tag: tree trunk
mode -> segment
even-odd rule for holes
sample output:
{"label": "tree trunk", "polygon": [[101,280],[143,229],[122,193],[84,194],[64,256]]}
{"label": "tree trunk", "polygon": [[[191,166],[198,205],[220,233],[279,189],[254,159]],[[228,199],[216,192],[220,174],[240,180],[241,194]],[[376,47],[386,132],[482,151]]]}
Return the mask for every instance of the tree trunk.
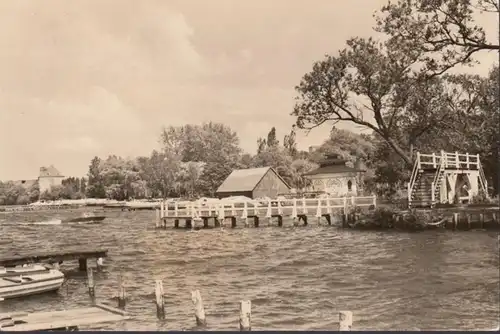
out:
{"label": "tree trunk", "polygon": [[411,156],[410,156],[391,138],[384,138],[386,141],[403,160],[409,167],[410,168],[412,167],[413,163]]}

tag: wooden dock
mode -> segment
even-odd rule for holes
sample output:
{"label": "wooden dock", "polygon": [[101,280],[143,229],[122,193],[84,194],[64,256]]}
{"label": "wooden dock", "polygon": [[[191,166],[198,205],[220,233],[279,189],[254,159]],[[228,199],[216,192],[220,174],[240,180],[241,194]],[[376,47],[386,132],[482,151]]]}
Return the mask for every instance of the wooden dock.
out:
{"label": "wooden dock", "polygon": [[186,228],[197,228],[196,224],[200,223],[199,227],[206,228],[212,227],[208,222],[213,219],[213,227],[223,226],[225,220],[230,219],[232,227],[236,227],[238,220],[243,218],[245,226],[249,226],[249,219],[253,220],[253,225],[258,228],[261,217],[270,221],[276,218],[278,226],[283,226],[283,217],[290,217],[297,223],[301,221],[306,225],[308,224],[308,216],[312,215],[317,218],[318,222],[324,217],[328,224],[332,224],[332,220],[338,217],[343,225],[355,221],[359,210],[373,210],[376,206],[376,196],[368,197],[334,197],[312,199],[306,198],[237,201],[225,200],[204,203],[198,202],[162,202],[158,211],[157,209],[156,226],[166,228],[169,222],[173,221],[173,227],[178,228],[181,220]]}
{"label": "wooden dock", "polygon": [[91,307],[57,311],[26,313],[21,312],[17,313],[0,313],[0,331],[32,331],[55,330],[73,330],[77,329],[81,326],[86,326],[100,323],[121,321],[129,318],[125,311],[117,309],[107,305],[101,304],[96,304]]}
{"label": "wooden dock", "polygon": [[78,260],[79,264],[79,268],[82,272],[87,270],[87,259],[96,259],[96,262],[100,263],[104,257],[107,257],[108,250],[104,249],[99,249],[97,250],[70,250],[57,252],[53,252],[30,254],[18,255],[10,257],[4,257],[0,258],[0,266],[13,266],[31,263],[38,263],[42,262],[51,263],[60,263],[67,261]]}

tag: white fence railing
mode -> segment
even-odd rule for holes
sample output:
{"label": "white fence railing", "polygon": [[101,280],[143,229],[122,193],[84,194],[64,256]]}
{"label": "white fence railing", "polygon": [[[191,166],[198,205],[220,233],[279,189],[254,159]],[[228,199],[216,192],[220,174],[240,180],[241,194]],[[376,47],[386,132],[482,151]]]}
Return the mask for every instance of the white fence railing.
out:
{"label": "white fence railing", "polygon": [[161,203],[160,213],[162,217],[169,217],[173,218],[178,217],[237,217],[246,218],[249,216],[262,216],[269,217],[277,215],[296,217],[300,215],[313,215],[318,216],[331,213],[335,210],[357,207],[371,207],[375,208],[377,200],[376,196],[369,196],[365,197],[352,197],[318,198],[312,199],[306,198],[259,200],[237,201],[224,199],[204,202],[200,201],[184,202],[176,202],[166,201]]}
{"label": "white fence railing", "polygon": [[433,154],[425,154],[417,153],[417,159],[418,163],[421,168],[438,168],[442,161],[445,168],[451,168],[467,170],[472,169],[479,169],[480,161],[479,154],[475,154],[475,155],[467,153],[463,154],[456,152],[452,153],[441,151],[441,154],[431,153]]}

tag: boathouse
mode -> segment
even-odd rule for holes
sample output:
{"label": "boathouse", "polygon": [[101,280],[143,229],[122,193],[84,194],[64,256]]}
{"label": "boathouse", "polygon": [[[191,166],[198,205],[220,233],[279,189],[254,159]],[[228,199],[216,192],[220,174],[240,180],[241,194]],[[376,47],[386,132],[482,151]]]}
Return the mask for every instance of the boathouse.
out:
{"label": "boathouse", "polygon": [[461,203],[465,201],[470,202],[481,190],[487,198],[488,196],[488,183],[481,164],[480,157],[481,156],[467,153],[463,154],[458,152],[452,153],[441,151],[440,153],[424,154],[417,152],[412,172],[408,186],[408,203],[410,207],[420,207],[433,206],[438,203]]}
{"label": "boathouse", "polygon": [[326,159],[320,162],[320,167],[303,175],[306,179],[310,180],[311,184],[308,188],[309,191],[316,192],[323,192],[337,196],[345,196],[343,195],[356,196],[362,191],[362,184],[365,170],[361,168],[359,164],[357,166],[353,167],[348,166],[346,160],[340,158],[340,156],[335,154],[328,154]]}
{"label": "boathouse", "polygon": [[265,197],[276,198],[278,194],[289,193],[290,191],[290,187],[282,177],[271,167],[263,167],[261,168],[254,168],[234,170],[226,179],[217,190],[216,195],[219,198],[223,198],[233,196],[245,196],[253,199]]}

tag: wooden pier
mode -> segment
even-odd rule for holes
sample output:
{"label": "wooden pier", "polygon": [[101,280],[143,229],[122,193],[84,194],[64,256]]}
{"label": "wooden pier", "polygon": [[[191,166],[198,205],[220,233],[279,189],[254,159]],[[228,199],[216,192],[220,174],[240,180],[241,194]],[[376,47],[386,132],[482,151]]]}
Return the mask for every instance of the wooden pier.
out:
{"label": "wooden pier", "polygon": [[99,249],[97,250],[78,250],[42,253],[19,255],[8,257],[4,257],[0,258],[0,266],[13,266],[31,263],[38,263],[42,262],[51,263],[60,263],[67,261],[78,260],[79,264],[79,268],[82,272],[87,270],[87,259],[95,259],[99,267],[102,263],[102,259],[107,256],[107,249]]}
{"label": "wooden pier", "polygon": [[[231,222],[231,227],[236,227],[240,219],[244,220],[244,225],[249,227],[249,219],[253,220],[253,226],[258,227],[261,219],[267,219],[269,223],[275,218],[279,227],[283,226],[283,217],[291,217],[296,224],[302,221],[304,225],[308,224],[308,216],[313,215],[320,222],[323,217],[330,226],[333,220],[337,218],[342,221],[343,225],[355,221],[360,210],[373,210],[376,206],[376,196],[367,197],[334,197],[312,199],[306,198],[237,201],[223,200],[205,203],[195,202],[162,202],[156,216],[156,226],[166,228],[169,222],[173,222],[173,227],[178,228],[182,220],[185,228],[206,228],[223,226],[228,218]],[[214,221],[211,227],[209,221]]]}
{"label": "wooden pier", "polygon": [[29,313],[24,312],[12,313],[0,313],[0,331],[32,331],[55,330],[76,330],[81,326],[86,326],[100,323],[121,321],[129,318],[125,311],[117,309],[107,305],[101,304],[96,304],[91,307],[57,311]]}

